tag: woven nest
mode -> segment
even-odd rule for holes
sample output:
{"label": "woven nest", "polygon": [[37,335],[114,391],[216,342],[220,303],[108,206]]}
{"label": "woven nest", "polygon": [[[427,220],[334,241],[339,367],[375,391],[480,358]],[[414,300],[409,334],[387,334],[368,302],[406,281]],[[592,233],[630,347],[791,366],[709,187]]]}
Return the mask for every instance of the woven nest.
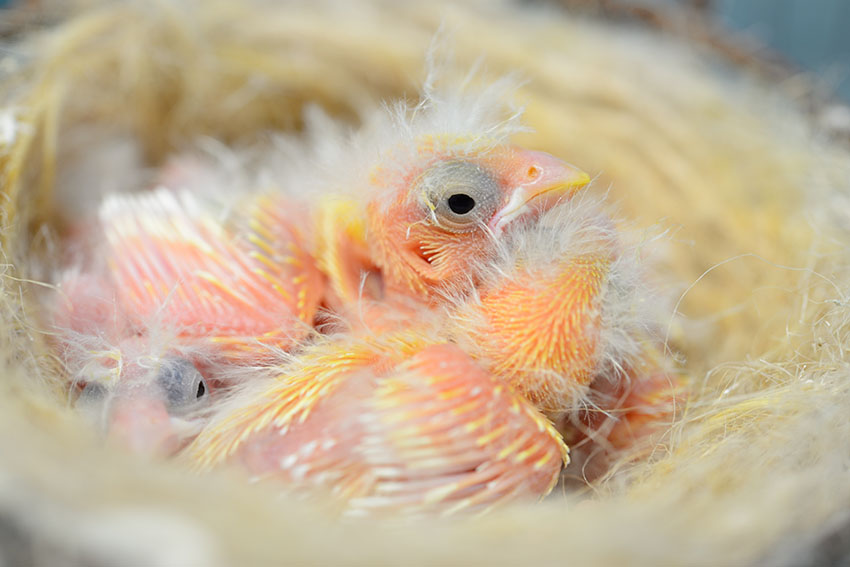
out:
{"label": "woven nest", "polygon": [[[1,62],[0,173],[3,249],[0,426],[0,555],[14,564],[180,564],[361,563],[660,564],[818,563],[843,557],[850,505],[850,373],[843,357],[848,338],[850,160],[782,91],[661,34],[574,18],[551,6],[375,2],[365,3],[116,3],[83,11],[55,26],[20,38]],[[531,131],[515,141],[563,157],[597,177],[592,190],[605,194],[635,226],[668,231],[658,273],[676,289],[667,340],[691,388],[689,404],[651,457],[614,471],[585,490],[561,490],[542,503],[502,508],[482,518],[425,519],[405,522],[339,521],[320,504],[280,499],[272,487],[246,486],[226,475],[190,476],[175,462],[151,462],[104,447],[68,407],[62,378],[40,318],[39,289],[51,278],[52,245],[78,207],[92,206],[70,191],[84,174],[101,184],[91,158],[127,141],[137,168],[153,167],[203,136],[235,144],[272,131],[298,131],[308,103],[354,125],[363,111],[384,99],[415,97],[424,75],[425,52],[441,22],[455,53],[445,72],[462,76],[483,56],[487,75],[517,72],[526,80],[516,95]]]}

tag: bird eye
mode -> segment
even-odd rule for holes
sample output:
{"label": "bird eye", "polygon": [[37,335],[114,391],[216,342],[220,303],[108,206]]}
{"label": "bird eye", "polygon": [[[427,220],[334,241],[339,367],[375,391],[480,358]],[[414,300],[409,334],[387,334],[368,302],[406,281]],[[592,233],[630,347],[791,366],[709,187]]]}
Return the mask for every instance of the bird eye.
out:
{"label": "bird eye", "polygon": [[176,357],[168,357],[163,361],[156,378],[165,395],[166,403],[170,412],[177,414],[186,413],[199,407],[208,397],[208,387],[202,375],[190,361],[184,358]]}
{"label": "bird eye", "polygon": [[450,210],[456,214],[461,215],[468,213],[475,207],[475,201],[471,196],[460,193],[458,194],[454,194],[449,197],[447,201]]}
{"label": "bird eye", "polygon": [[434,219],[438,225],[452,232],[466,232],[488,222],[495,211],[499,201],[499,187],[496,181],[480,166],[474,163],[454,160],[442,162],[432,167],[423,174],[419,183],[421,192],[429,207]]}

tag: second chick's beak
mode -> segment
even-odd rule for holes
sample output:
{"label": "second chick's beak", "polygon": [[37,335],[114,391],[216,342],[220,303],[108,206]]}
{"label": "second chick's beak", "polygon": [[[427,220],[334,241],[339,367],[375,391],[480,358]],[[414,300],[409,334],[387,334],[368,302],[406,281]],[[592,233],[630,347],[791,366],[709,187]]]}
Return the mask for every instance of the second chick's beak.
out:
{"label": "second chick's beak", "polygon": [[547,210],[562,198],[571,195],[587,185],[591,180],[588,174],[544,152],[513,148],[512,155],[508,158],[510,170],[512,174],[510,179],[513,189],[509,194],[506,204],[496,212],[489,224],[490,229],[497,235],[501,234],[505,226],[514,220],[531,212]]}

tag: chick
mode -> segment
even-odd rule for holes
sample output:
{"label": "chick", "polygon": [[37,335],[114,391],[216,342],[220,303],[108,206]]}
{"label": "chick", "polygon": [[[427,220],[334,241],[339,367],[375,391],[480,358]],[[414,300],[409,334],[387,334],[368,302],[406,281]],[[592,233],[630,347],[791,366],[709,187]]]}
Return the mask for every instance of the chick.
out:
{"label": "chick", "polygon": [[343,336],[313,345],[271,379],[254,385],[225,405],[187,451],[202,470],[235,460],[257,480],[278,480],[291,489],[320,488],[330,491],[350,514],[383,511],[414,513],[449,513],[461,510],[482,511],[500,503],[524,497],[542,497],[552,489],[569,452],[556,431],[526,400],[495,379],[455,345],[440,342],[433,330],[421,325],[411,330],[359,337]]}
{"label": "chick", "polygon": [[228,202],[216,197],[209,169],[183,159],[170,165],[164,178],[195,190],[175,190],[162,187],[139,194],[112,195],[101,205],[99,222],[77,230],[88,258],[62,275],[53,311],[62,358],[76,389],[81,389],[80,407],[96,417],[104,431],[130,448],[145,453],[172,454],[199,430],[210,392],[232,383],[241,372],[233,364],[258,364],[275,349],[292,349],[309,332],[322,294],[323,279],[304,245],[297,208],[273,192],[235,193]]}
{"label": "chick", "polygon": [[214,381],[210,377],[220,371],[219,365],[206,365],[210,354],[189,346],[183,346],[166,332],[155,328],[134,328],[116,300],[114,290],[109,283],[89,273],[70,270],[64,274],[52,309],[56,334],[57,349],[69,377],[71,398],[79,410],[93,421],[99,431],[115,443],[137,453],[165,456],[174,454],[201,429]]}
{"label": "chick", "polygon": [[591,180],[586,173],[548,154],[517,147],[509,142],[510,135],[519,129],[504,102],[504,84],[485,91],[441,96],[426,92],[423,102],[413,108],[398,106],[392,115],[373,118],[361,135],[338,145],[356,149],[354,158],[326,157],[324,161],[347,172],[342,180],[330,177],[317,203],[314,221],[318,264],[329,279],[328,305],[343,313],[363,298],[392,302],[402,296],[429,305],[441,304],[444,291],[468,280],[476,265],[492,260],[499,240],[516,225],[532,218],[584,187]]}
{"label": "chick", "polygon": [[[372,129],[386,138],[383,144],[358,143],[369,148],[372,161],[360,175],[347,175],[348,187],[356,187],[360,194],[328,191],[319,203],[316,226],[318,260],[329,281],[330,304],[350,324],[380,332],[416,319],[419,307],[452,310],[453,339],[463,342],[463,349],[551,418],[560,421],[593,404],[600,393],[657,372],[643,368],[647,359],[659,360],[656,317],[648,308],[652,300],[634,248],[622,243],[618,228],[594,198],[579,191],[589,183],[589,176],[555,157],[510,145],[509,140],[517,125],[495,119],[502,107],[496,98],[455,95],[432,96],[413,109],[398,108],[393,121],[379,120]],[[613,388],[599,386],[607,380]],[[387,133],[392,124],[397,134]]]}
{"label": "chick", "polygon": [[[603,428],[586,410],[596,402],[608,403],[601,415],[613,415],[624,398],[640,401],[632,384],[656,384],[647,377],[666,375],[652,364],[654,319],[646,313],[643,279],[630,247],[623,245],[612,221],[589,200],[572,196],[589,181],[588,176],[550,156],[513,147],[506,142],[509,127],[483,126],[476,102],[455,100],[445,106],[437,103],[405,114],[399,134],[376,147],[366,175],[345,177],[362,195],[326,192],[318,201],[315,227],[319,265],[328,278],[329,304],[336,309],[347,335],[312,346],[261,387],[248,390],[217,410],[216,417],[188,450],[203,470],[236,460],[258,479],[277,479],[292,487],[319,486],[336,492],[350,510],[384,509],[449,512],[458,508],[487,506],[523,495],[543,496],[549,491],[568,453],[561,434],[578,439],[572,421],[583,421],[584,429]],[[530,461],[540,443],[563,457]],[[506,477],[526,488],[503,492]],[[501,470],[499,478],[478,475],[483,471]],[[471,445],[469,429],[484,432]],[[420,454],[430,465],[418,474]],[[457,115],[464,102],[471,119]],[[633,423],[623,415],[615,415],[616,423]],[[474,419],[466,408],[481,408]]]}
{"label": "chick", "polygon": [[65,353],[66,363],[73,377],[82,377],[78,382],[79,394],[76,400],[76,408],[89,418],[109,442],[139,454],[164,457],[176,454],[203,428],[215,382],[200,371],[196,357],[167,348],[156,348],[144,339],[130,339],[108,349],[93,350],[89,349],[77,356]]}

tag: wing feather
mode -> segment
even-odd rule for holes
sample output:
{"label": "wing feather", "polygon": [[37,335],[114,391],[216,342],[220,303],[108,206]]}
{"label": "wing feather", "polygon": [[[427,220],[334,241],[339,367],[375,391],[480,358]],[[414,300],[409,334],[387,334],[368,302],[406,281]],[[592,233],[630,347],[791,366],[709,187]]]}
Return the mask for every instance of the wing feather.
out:
{"label": "wing feather", "polygon": [[140,324],[157,317],[188,335],[207,336],[226,344],[248,346],[259,339],[284,347],[303,336],[312,322],[322,291],[323,282],[285,201],[265,194],[252,197],[224,223],[215,218],[216,210],[191,193],[178,193],[163,188],[143,194],[111,196],[100,211],[111,269],[120,301],[133,319]]}
{"label": "wing feather", "polygon": [[199,437],[191,451],[203,469],[233,458],[240,461],[256,479],[276,479],[291,488],[320,488],[338,495],[350,512],[392,509],[415,513],[446,512],[464,508],[483,510],[501,502],[520,497],[541,497],[551,490],[568,455],[567,448],[551,424],[525,400],[501,384],[453,344],[416,345],[384,338],[379,346],[329,342],[324,353],[307,353],[299,359],[301,365],[259,396],[247,400]]}

